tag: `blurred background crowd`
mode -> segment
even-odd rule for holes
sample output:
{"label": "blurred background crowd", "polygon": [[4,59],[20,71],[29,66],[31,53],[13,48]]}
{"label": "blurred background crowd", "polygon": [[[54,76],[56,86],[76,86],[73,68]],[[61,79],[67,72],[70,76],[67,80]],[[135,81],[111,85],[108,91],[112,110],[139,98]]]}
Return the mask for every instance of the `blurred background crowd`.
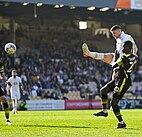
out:
{"label": "blurred background crowd", "polygon": [[[100,43],[104,46],[108,46],[104,43],[111,43],[112,38],[108,39],[104,36],[101,35],[96,37],[90,36],[87,38],[85,33],[76,30],[78,29],[67,29],[66,27],[62,27],[62,31],[57,28],[53,30],[49,28],[46,30],[44,29],[47,33],[41,31],[40,38],[35,31],[37,28],[35,28],[30,32],[29,27],[28,29],[30,33],[26,33],[21,25],[16,31],[17,41],[17,51],[16,55],[8,55],[2,49],[4,60],[5,70],[7,77],[11,77],[11,70],[16,69],[18,73],[22,80],[24,87],[24,98],[29,99],[39,98],[40,99],[46,98],[51,99],[85,99],[99,97],[99,89],[107,82],[111,79],[111,75],[112,71],[111,65],[106,64],[101,61],[97,61],[90,58],[84,58],[82,52],[81,45],[84,41],[88,43],[91,51],[107,52],[102,49],[98,50],[96,44]],[[141,61],[138,62],[137,70],[132,75],[133,82],[138,82],[139,84],[133,88],[131,92],[135,95],[137,91],[142,95],[141,91],[142,85],[142,72],[140,69]],[[1,40],[1,44],[6,42],[9,36],[8,30],[3,27],[0,32]],[[111,49],[108,49],[108,51],[113,51],[115,44],[114,42]],[[38,33],[41,29],[38,28]],[[142,57],[139,55],[139,59]],[[95,43],[92,42],[95,41]]]}
{"label": "blurred background crowd", "polygon": [[[110,36],[109,31],[110,27],[116,23],[121,25],[124,31],[130,33],[134,38],[139,49],[139,56],[137,65],[137,69],[132,75],[133,84],[129,90],[125,97],[128,98],[142,98],[142,64],[141,33],[136,33],[140,30],[141,24],[125,24],[120,20],[116,18],[108,22],[108,18],[99,17],[103,20],[99,20],[91,21],[89,29],[81,30],[79,29],[77,23],[78,18],[76,14],[71,17],[64,17],[53,13],[52,15],[47,15],[50,17],[33,18],[29,17],[25,18],[23,17],[5,18],[1,19],[9,23],[8,27],[6,24],[0,25],[0,49],[2,54],[3,60],[5,67],[5,72],[7,77],[11,77],[11,70],[16,69],[18,74],[21,78],[24,86],[24,92],[22,96],[23,99],[89,99],[100,98],[99,89],[107,82],[111,79],[112,66],[104,63],[105,62],[93,60],[92,58],[87,58],[83,57],[82,51],[81,47],[83,42],[87,43],[91,51],[106,52],[114,52],[115,46],[115,40]],[[16,43],[17,48],[17,52],[13,55],[9,55],[5,53],[4,49],[4,45],[8,42],[10,42],[11,37],[14,37],[14,43]],[[97,33],[98,29],[102,30],[106,30],[107,32],[98,31],[100,33]],[[94,19],[88,17],[88,19]],[[127,22],[128,20],[124,21]]]}

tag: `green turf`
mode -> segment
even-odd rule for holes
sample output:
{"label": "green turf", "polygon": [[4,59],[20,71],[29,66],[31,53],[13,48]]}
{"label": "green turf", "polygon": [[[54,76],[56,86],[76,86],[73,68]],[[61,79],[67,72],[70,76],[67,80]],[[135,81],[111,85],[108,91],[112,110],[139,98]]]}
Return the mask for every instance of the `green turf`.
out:
{"label": "green turf", "polygon": [[0,111],[0,137],[142,137],[142,110],[123,110],[121,111],[125,120],[127,124],[127,129],[117,129],[113,128],[117,125],[117,121],[112,111],[109,111],[109,115],[107,118],[101,117],[95,117],[92,115],[94,112],[98,112],[98,110],[71,110],[67,111],[63,110],[65,111],[19,111],[19,114],[15,115],[11,114],[11,120],[13,123],[13,125],[6,125],[5,122],[4,113]]}

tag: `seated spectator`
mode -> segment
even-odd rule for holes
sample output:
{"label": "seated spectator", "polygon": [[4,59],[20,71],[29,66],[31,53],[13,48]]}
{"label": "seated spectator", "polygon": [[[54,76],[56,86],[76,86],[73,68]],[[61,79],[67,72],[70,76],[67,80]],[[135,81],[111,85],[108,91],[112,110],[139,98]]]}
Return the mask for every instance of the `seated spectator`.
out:
{"label": "seated spectator", "polygon": [[135,95],[138,96],[142,96],[142,86],[140,85],[136,87],[135,91]]}
{"label": "seated spectator", "polygon": [[84,84],[82,84],[82,86],[81,84],[79,88],[80,92],[80,97],[84,99],[87,97],[86,90],[86,88]]}

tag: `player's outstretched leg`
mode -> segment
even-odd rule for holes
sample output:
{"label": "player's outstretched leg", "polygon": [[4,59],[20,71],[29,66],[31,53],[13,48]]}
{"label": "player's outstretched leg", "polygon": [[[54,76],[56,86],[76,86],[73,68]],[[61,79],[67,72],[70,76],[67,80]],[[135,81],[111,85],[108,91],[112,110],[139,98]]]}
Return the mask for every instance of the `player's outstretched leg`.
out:
{"label": "player's outstretched leg", "polygon": [[89,51],[88,47],[86,43],[83,43],[82,48],[84,57],[88,57],[89,53]]}
{"label": "player's outstretched leg", "polygon": [[[105,55],[104,53],[94,52],[89,51],[89,49],[86,43],[83,43],[82,48],[84,57],[88,57],[88,56],[96,60],[101,60],[107,63],[108,63],[112,62],[108,60],[110,60],[110,55],[109,54]],[[111,56],[112,58],[112,55]]]}

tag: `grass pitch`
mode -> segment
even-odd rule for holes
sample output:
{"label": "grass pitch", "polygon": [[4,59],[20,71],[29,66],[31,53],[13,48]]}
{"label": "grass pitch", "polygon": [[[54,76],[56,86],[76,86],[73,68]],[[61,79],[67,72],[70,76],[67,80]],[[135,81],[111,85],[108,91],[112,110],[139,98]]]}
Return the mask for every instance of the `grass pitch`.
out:
{"label": "grass pitch", "polygon": [[105,118],[106,117],[96,117],[92,115],[94,112],[98,112],[98,110],[72,110],[66,111],[68,110],[56,111],[19,111],[18,115],[11,114],[11,120],[13,124],[14,125],[6,125],[5,122],[4,112],[0,111],[0,137],[142,137],[142,110],[138,109],[140,110],[121,110],[124,119],[127,124],[127,129],[116,129],[114,128],[117,124],[118,123],[112,111],[109,111],[109,116]]}

